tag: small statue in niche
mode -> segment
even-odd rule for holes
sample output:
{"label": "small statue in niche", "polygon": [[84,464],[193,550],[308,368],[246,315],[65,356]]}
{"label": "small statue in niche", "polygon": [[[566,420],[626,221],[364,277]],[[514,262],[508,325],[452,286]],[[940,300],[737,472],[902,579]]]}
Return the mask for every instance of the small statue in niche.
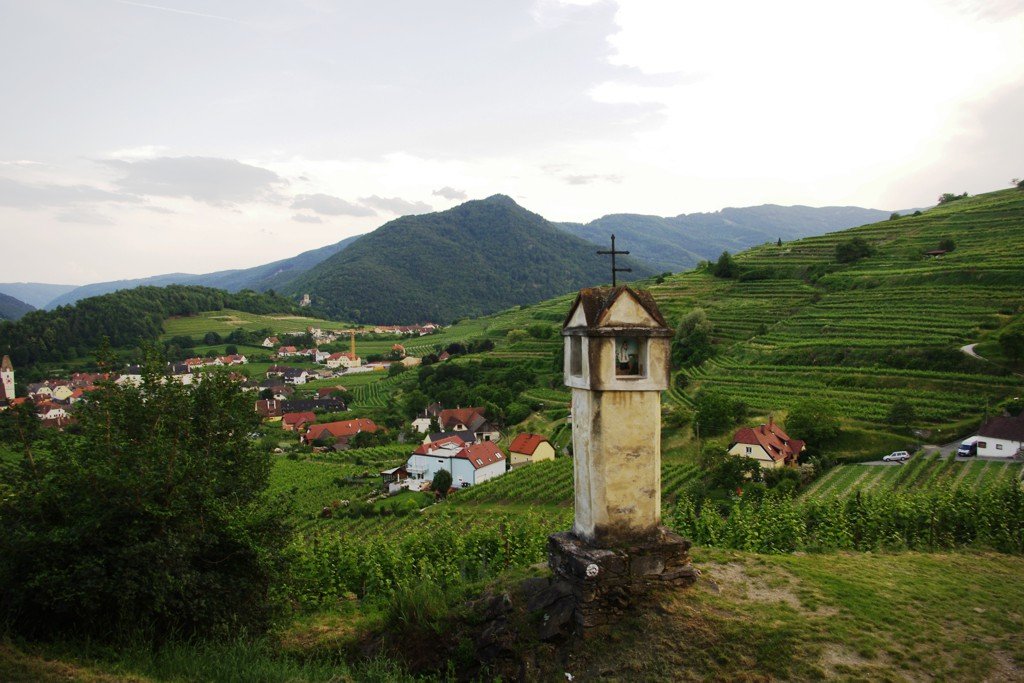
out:
{"label": "small statue in niche", "polygon": [[637,338],[623,337],[618,337],[615,342],[616,368],[616,376],[639,376],[641,373],[639,353],[639,344]]}

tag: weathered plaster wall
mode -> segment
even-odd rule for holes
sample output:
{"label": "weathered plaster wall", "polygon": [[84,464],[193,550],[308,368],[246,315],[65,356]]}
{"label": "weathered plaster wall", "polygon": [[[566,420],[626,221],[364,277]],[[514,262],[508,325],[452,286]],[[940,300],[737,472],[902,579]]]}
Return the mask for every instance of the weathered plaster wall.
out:
{"label": "weathered plaster wall", "polygon": [[576,491],[574,533],[589,541],[609,545],[654,532],[660,521],[660,391],[590,391],[574,389],[572,402],[574,426],[573,433],[575,487]]}

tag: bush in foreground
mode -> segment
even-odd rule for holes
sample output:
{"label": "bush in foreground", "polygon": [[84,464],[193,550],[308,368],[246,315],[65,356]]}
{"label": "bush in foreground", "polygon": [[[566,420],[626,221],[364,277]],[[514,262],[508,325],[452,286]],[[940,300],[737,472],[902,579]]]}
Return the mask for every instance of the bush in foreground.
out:
{"label": "bush in foreground", "polygon": [[21,632],[44,635],[62,632],[102,639],[144,633],[154,637],[222,634],[265,629],[276,612],[269,595],[283,567],[282,556],[290,537],[283,512],[264,497],[271,465],[269,455],[258,451],[248,436],[257,428],[251,405],[225,376],[210,376],[196,386],[162,383],[154,373],[139,388],[108,385],[95,392],[77,413],[81,435],[59,439],[50,455],[33,454],[28,448],[21,463],[0,473],[0,595],[0,616]]}

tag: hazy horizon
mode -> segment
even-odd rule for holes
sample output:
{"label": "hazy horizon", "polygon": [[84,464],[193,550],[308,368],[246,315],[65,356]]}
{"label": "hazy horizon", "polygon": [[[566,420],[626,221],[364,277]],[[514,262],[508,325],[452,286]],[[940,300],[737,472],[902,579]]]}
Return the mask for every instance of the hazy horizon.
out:
{"label": "hazy horizon", "polygon": [[611,213],[674,215],[764,204],[902,209],[933,204],[940,192],[984,192],[1008,186],[1010,178],[1024,176],[1024,137],[1016,131],[1024,117],[1024,1],[910,0],[897,6],[877,0],[839,8],[812,2],[728,2],[709,7],[624,0],[522,0],[496,5],[467,2],[362,4],[307,0],[297,3],[97,0],[42,0],[0,5],[0,53],[12,67],[0,75],[6,105],[0,109],[0,223],[8,237],[5,281],[81,284],[178,272],[197,273],[252,267],[372,230],[399,215],[446,209],[465,200],[502,193],[551,220],[584,222]]}

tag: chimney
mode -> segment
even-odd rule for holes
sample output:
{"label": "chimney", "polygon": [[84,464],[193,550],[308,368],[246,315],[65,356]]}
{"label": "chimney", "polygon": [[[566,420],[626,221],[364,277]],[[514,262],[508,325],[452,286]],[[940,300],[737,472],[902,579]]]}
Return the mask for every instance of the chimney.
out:
{"label": "chimney", "polygon": [[773,413],[770,413],[768,417],[768,428],[773,434],[774,432],[774,418]]}

